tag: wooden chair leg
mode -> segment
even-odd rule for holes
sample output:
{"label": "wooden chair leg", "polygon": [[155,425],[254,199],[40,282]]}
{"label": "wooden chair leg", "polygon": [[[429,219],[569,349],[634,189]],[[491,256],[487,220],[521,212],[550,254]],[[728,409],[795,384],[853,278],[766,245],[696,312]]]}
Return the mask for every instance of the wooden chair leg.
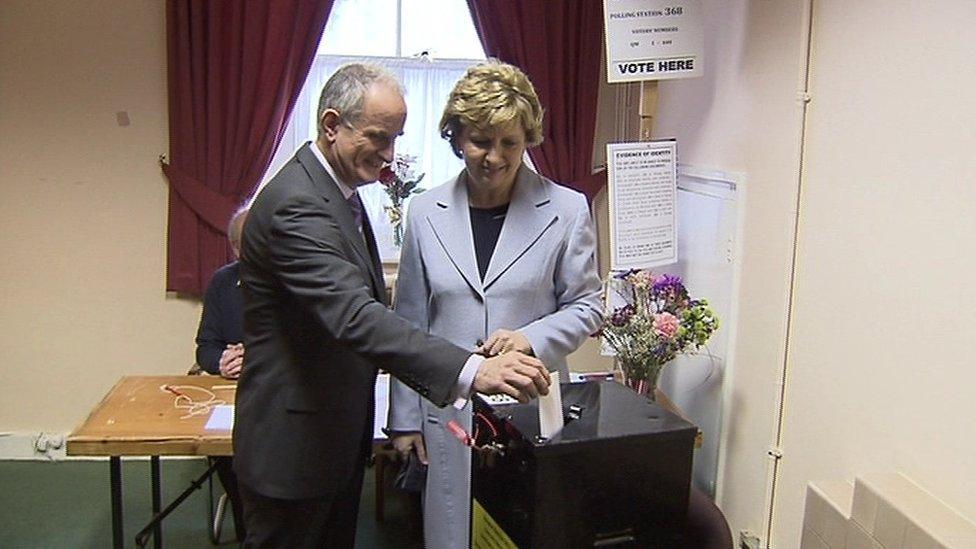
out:
{"label": "wooden chair leg", "polygon": [[375,488],[374,493],[375,500],[374,505],[375,518],[377,522],[383,522],[385,519],[385,471],[387,464],[387,456],[388,450],[379,445],[374,448],[373,459]]}

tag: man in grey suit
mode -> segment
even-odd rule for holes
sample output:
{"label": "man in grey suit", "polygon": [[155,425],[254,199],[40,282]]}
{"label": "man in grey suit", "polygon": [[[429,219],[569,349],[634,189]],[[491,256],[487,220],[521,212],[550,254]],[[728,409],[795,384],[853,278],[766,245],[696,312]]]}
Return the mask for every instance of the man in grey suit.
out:
{"label": "man in grey suit", "polygon": [[362,213],[356,187],[376,180],[382,167],[393,159],[394,141],[402,132],[407,110],[399,83],[388,71],[371,65],[352,64],[341,67],[323,87],[318,112],[319,134],[316,142],[304,145],[259,194],[252,205],[243,233],[241,278],[244,292],[245,368],[239,381],[233,441],[247,528],[245,547],[353,547],[364,466],[372,437],[374,381],[378,367],[387,370],[436,405],[461,405],[472,391],[507,394],[526,401],[548,391],[549,376],[541,361],[517,352],[487,359],[420,330],[388,310],[376,247],[369,221]]}

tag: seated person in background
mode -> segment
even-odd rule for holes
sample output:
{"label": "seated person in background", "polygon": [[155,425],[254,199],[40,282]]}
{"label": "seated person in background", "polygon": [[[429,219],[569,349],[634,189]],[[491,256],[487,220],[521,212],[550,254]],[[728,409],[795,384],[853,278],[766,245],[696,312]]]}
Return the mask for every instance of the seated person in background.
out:
{"label": "seated person in background", "polygon": [[[204,371],[230,379],[235,379],[239,377],[243,364],[244,351],[243,342],[243,320],[242,297],[239,280],[239,262],[235,260],[216,271],[205,293],[201,320],[196,337],[196,362]],[[213,457],[217,464],[216,471],[230,502],[234,518],[237,539],[242,541],[245,537],[243,509],[240,499],[237,480],[230,457]],[[239,258],[242,229],[248,209],[242,207],[231,217],[227,233],[235,258]]]}
{"label": "seated person in background", "polygon": [[[203,311],[196,338],[196,362],[204,371],[230,379],[238,379],[243,363],[243,314],[239,275],[240,269],[239,262],[235,260],[217,270],[213,276],[204,296]],[[239,258],[242,227],[247,213],[246,208],[241,208],[231,218],[228,228],[228,236],[235,258]]]}

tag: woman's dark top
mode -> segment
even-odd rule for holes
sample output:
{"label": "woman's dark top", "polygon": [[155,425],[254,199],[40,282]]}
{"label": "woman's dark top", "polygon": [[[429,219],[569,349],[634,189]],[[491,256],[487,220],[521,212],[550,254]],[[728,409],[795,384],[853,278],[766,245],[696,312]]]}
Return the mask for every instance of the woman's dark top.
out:
{"label": "woman's dark top", "polygon": [[508,208],[508,203],[501,206],[486,209],[469,207],[474,245],[480,277],[483,281],[492,255],[498,240]]}

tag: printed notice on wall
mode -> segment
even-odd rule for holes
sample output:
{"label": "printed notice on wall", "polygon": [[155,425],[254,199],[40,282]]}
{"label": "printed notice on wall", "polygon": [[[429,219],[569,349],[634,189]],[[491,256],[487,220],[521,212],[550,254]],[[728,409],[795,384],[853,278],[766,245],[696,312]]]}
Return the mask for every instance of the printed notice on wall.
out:
{"label": "printed notice on wall", "polygon": [[656,0],[604,0],[608,79],[610,83],[695,77],[702,75],[703,30],[701,0],[660,1]]}
{"label": "printed notice on wall", "polygon": [[607,144],[611,263],[610,268],[615,271],[639,268],[648,268],[677,262],[676,205],[677,190],[676,141],[670,140],[630,143]]}

